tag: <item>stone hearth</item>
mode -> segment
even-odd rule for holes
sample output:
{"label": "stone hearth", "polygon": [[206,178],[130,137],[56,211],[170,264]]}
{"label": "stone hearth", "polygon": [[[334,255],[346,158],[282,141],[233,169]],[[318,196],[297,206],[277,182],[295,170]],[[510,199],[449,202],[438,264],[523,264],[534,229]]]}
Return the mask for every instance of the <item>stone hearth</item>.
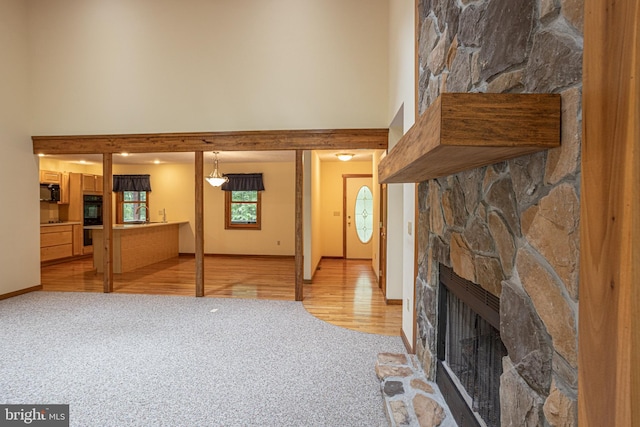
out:
{"label": "stone hearth", "polygon": [[478,284],[501,299],[500,333],[509,355],[503,359],[503,374],[501,378],[501,426],[576,426],[578,286],[580,179],[582,37],[582,1],[512,0],[461,1],[421,0],[419,4],[419,104],[421,114],[441,92],[493,92],[560,93],[562,98],[561,147],[495,164],[420,183],[418,191],[418,270],[416,299],[418,324],[417,357],[428,379],[435,379],[436,359],[438,263],[452,268],[456,274]]}
{"label": "stone hearth", "polygon": [[391,427],[458,427],[445,401],[436,384],[428,380],[414,355],[390,353],[380,353],[375,366],[376,374],[381,382],[381,390],[384,401],[384,408]]}

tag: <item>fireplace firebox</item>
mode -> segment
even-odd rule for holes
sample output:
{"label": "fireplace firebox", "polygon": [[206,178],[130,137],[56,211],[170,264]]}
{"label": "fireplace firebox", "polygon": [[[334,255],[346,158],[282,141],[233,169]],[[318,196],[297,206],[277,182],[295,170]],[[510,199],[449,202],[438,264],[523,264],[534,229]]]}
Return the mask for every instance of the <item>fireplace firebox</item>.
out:
{"label": "fireplace firebox", "polygon": [[451,268],[440,265],[440,283],[438,303],[438,335],[436,380],[459,426],[484,426],[491,427],[500,425],[500,377],[502,373],[502,358],[508,354],[499,335],[499,298],[486,291],[478,285],[456,275]]}

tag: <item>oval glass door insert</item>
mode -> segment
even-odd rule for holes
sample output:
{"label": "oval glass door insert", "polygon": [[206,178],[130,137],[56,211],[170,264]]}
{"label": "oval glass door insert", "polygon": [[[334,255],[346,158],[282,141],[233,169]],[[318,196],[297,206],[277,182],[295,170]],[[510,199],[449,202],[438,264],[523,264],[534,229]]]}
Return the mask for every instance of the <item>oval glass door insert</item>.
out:
{"label": "oval glass door insert", "polygon": [[362,186],[359,190],[356,197],[354,217],[355,217],[355,223],[357,235],[359,239],[362,243],[368,243],[372,236],[373,232],[373,200],[372,193],[368,186]]}

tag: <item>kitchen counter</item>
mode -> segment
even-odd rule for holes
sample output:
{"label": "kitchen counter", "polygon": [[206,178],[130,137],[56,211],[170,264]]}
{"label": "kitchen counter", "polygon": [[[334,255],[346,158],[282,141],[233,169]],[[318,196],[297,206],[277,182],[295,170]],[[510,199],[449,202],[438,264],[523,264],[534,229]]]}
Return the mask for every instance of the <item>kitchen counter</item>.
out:
{"label": "kitchen counter", "polygon": [[[113,268],[113,273],[123,273],[178,256],[179,252],[179,227],[183,224],[188,224],[188,221],[172,221],[168,222],[133,224],[114,224],[112,228]],[[93,230],[92,235],[94,247],[94,266],[99,274],[103,272],[103,251],[98,249],[103,247],[103,226],[84,226],[85,229]]]}
{"label": "kitchen counter", "polygon": [[48,223],[41,223],[40,226],[41,227],[62,226],[60,225],[81,225],[82,223],[83,222],[65,221],[64,222]]}
{"label": "kitchen counter", "polygon": [[[166,222],[152,222],[140,223],[118,224],[113,224],[113,230],[132,229],[145,228],[162,226],[186,224],[189,221],[168,221]],[[94,225],[90,226],[85,226],[82,228],[89,230],[103,230],[103,225]],[[54,223],[50,225],[55,225]]]}

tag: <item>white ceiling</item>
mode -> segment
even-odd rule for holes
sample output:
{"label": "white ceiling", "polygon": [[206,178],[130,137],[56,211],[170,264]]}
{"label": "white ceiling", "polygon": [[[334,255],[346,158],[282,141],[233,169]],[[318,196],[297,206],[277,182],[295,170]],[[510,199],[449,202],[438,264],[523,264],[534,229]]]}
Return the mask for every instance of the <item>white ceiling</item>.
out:
{"label": "white ceiling", "polygon": [[[273,162],[291,162],[295,161],[295,151],[229,151],[225,152],[219,152],[218,157],[221,164],[226,163],[250,163]],[[170,153],[134,153],[124,156],[119,154],[113,155],[113,164],[152,164],[158,162],[162,164],[191,163],[194,161],[194,154],[190,152],[174,152]],[[321,161],[339,161],[335,155],[340,152],[348,152],[354,154],[353,160],[358,161],[371,161],[374,150],[323,150],[316,151],[319,155]],[[90,155],[79,155],[47,155],[48,158],[77,163],[93,164],[98,163],[102,163],[102,155],[98,154]],[[212,161],[212,153],[205,151],[205,164]]]}

